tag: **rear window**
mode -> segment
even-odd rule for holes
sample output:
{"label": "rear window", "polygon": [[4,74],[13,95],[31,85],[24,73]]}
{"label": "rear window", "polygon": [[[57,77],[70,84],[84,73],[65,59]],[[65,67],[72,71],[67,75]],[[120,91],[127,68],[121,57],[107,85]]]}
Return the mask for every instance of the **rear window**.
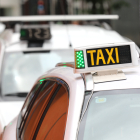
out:
{"label": "rear window", "polygon": [[1,95],[4,97],[10,97],[9,100],[17,100],[19,99],[15,98],[23,95],[23,93],[28,93],[32,87],[37,78],[44,73],[52,68],[54,68],[57,63],[62,62],[70,62],[74,61],[74,53],[73,49],[60,49],[56,50],[50,50],[44,51],[46,50],[34,52],[28,51],[30,52],[24,51],[26,52],[7,52],[5,53],[3,62],[1,78],[2,82],[1,83]]}
{"label": "rear window", "polygon": [[[81,121],[79,130],[78,139],[79,140],[133,140],[139,140],[140,138],[140,89],[129,89],[125,90],[120,90],[102,91],[96,92],[93,94],[88,107]],[[91,93],[87,93],[89,94],[86,94],[84,104],[83,110],[83,114],[85,110],[88,102],[91,96]]]}

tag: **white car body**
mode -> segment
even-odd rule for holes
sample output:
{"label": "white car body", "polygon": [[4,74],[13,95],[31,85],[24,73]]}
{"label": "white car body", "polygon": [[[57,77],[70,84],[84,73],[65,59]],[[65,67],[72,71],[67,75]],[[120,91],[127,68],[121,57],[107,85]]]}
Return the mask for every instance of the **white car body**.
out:
{"label": "white car body", "polygon": [[[111,30],[107,30],[103,28],[94,26],[90,26],[70,25],[51,25],[51,29],[52,39],[48,41],[46,41],[43,45],[42,50],[47,50],[68,49],[72,49],[76,47],[91,45],[97,44],[112,43],[121,42],[125,42],[129,41],[129,40],[123,37],[115,31]],[[80,109],[82,104],[83,96],[84,84],[81,85],[83,86],[78,86],[83,82],[81,77],[80,81],[75,78],[80,76],[79,74],[73,75],[73,71],[69,68],[65,68],[72,74],[68,75],[73,77],[74,82],[68,79],[67,74],[68,73],[63,72],[63,69],[59,68],[58,68],[57,72],[53,71],[48,74],[48,76],[55,76],[60,77],[66,80],[69,84],[71,88],[71,98],[73,98],[70,103],[69,113],[68,120],[72,117],[72,112],[74,112],[73,115],[77,116],[75,117],[73,116],[74,120],[73,120],[70,125],[70,121],[68,121],[65,139],[70,140],[74,139],[76,134],[76,130],[77,126],[74,125],[78,123],[79,116],[80,112]],[[16,117],[19,112],[20,111],[23,104],[23,101],[1,101],[0,104],[0,111],[3,116],[4,121],[7,126],[6,130],[10,127],[12,127],[12,124],[7,125],[12,119]],[[40,48],[27,48],[27,43],[26,41],[22,41],[22,43],[19,39],[19,33],[14,33],[10,41],[5,42],[9,45],[5,49],[4,53],[8,52],[21,51],[31,50],[36,51],[40,50]],[[133,82],[135,77],[139,82],[139,78],[140,79],[137,75],[139,75],[139,68],[137,71],[138,74],[134,77],[132,74],[126,75],[129,77],[125,84],[121,84],[124,82],[112,82],[111,85],[112,89],[117,88],[121,88],[136,87],[140,87],[139,83],[138,81],[135,85],[130,84],[132,80]],[[99,85],[95,86],[95,91],[102,90],[107,90],[108,87],[106,82],[102,84],[102,89],[101,89]],[[6,140],[5,137],[9,137],[10,136],[12,138],[9,140],[15,140],[15,138],[9,135],[7,131],[4,134],[4,140]],[[76,97],[74,93],[76,92],[75,87],[79,92],[80,90],[79,94],[83,93],[82,94],[79,99],[78,93]],[[72,46],[71,48],[70,46],[70,42]],[[116,83],[118,83],[118,86],[116,86]],[[75,100],[74,104],[73,100]],[[14,132],[12,135],[15,134]]]}
{"label": "white car body", "polygon": [[[57,67],[47,72],[38,79],[38,80],[45,77],[46,78],[52,77],[59,78],[65,81],[68,85],[70,90],[69,91],[70,96],[68,112],[66,127],[65,132],[64,140],[76,140],[79,121],[81,113],[81,109],[83,105],[85,90],[89,90],[88,89],[85,89],[84,81],[81,75],[79,74],[74,74],[73,69],[74,68],[66,67]],[[140,89],[140,60],[138,57],[139,61],[139,66],[134,68],[124,69],[123,71],[126,76],[127,79],[125,80],[116,81],[106,82],[102,83],[94,84],[93,80],[89,81],[91,82],[89,89],[90,90],[93,90],[93,92],[97,91],[101,91],[104,90],[104,91],[108,90],[127,89],[133,89],[137,88]],[[17,118],[16,118],[7,126],[4,132],[2,140],[16,140],[16,130]]]}

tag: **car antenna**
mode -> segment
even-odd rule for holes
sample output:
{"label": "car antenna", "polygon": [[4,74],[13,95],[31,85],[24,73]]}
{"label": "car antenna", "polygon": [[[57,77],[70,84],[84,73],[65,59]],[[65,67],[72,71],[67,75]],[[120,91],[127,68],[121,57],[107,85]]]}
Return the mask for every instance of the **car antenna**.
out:
{"label": "car antenna", "polygon": [[[72,47],[72,43],[71,43],[70,35],[69,35],[69,28],[68,28],[68,24],[66,23],[66,31],[67,31],[68,41],[69,41],[69,47]],[[67,22],[67,21],[66,21]]]}

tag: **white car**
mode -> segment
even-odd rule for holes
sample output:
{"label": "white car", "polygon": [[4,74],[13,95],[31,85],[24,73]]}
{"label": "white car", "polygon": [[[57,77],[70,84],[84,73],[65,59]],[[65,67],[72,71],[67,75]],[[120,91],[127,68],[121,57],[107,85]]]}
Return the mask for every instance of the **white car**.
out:
{"label": "white car", "polygon": [[[1,116],[4,120],[4,125],[7,125],[20,111],[23,104],[25,98],[27,94],[30,90],[38,76],[50,69],[54,67],[56,63],[64,61],[65,62],[70,61],[70,62],[74,61],[73,55],[74,57],[73,49],[80,46],[84,46],[96,44],[112,43],[121,42],[129,42],[129,40],[123,37],[114,30],[109,30],[99,27],[94,26],[66,25],[57,25],[51,24],[50,26],[52,38],[50,40],[44,41],[42,47],[29,47],[29,42],[24,40],[20,40],[20,33],[12,33],[12,31],[8,30],[6,32],[2,37],[1,44],[1,61],[0,65],[1,69],[1,93],[0,110]],[[33,43],[34,46],[37,43]]]}
{"label": "white car", "polygon": [[128,42],[126,43],[117,43],[97,45],[88,46],[77,48],[76,47],[74,53],[75,59],[75,63],[58,63],[55,68],[51,69],[39,78],[35,83],[32,89],[28,95],[24,104],[17,118],[16,118],[8,125],[6,127],[3,133],[2,140],[43,140],[41,139],[50,140],[115,140],[139,140],[140,136],[139,132],[140,130],[140,89],[140,59],[138,56],[133,42]]}

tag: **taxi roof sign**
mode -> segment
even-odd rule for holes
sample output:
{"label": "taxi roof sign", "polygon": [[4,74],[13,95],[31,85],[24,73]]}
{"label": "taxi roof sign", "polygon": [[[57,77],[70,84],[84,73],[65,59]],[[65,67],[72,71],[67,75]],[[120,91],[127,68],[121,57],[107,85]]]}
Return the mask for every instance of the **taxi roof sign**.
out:
{"label": "taxi roof sign", "polygon": [[31,40],[35,41],[40,40],[47,40],[51,39],[51,35],[50,28],[48,25],[40,25],[42,26],[34,25],[25,25],[21,27],[20,32],[20,39],[23,40]]}
{"label": "taxi roof sign", "polygon": [[117,70],[135,66],[139,65],[138,64],[138,60],[136,52],[135,43],[133,42],[129,42],[125,43],[115,43],[98,45],[82,47],[74,49],[75,53],[75,73],[84,73],[95,72],[113,70]]}

